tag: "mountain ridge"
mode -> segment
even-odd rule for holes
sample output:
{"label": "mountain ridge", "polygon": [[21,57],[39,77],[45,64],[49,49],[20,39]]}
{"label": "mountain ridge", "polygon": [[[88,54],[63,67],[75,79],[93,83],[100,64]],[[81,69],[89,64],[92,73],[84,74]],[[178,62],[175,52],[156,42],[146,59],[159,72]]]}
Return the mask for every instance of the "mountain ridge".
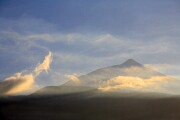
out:
{"label": "mountain ridge", "polygon": [[[126,60],[126,61],[119,65],[115,65],[98,69],[91,72],[85,75],[80,76],[77,78],[81,81],[82,85],[85,85],[86,87],[86,84],[92,86],[96,87],[98,86],[98,82],[105,81],[115,77],[122,76],[126,76],[137,77],[145,79],[155,76],[165,76],[164,74],[160,73],[149,68],[144,67],[143,65],[139,63],[132,59],[131,59]],[[72,81],[71,80],[62,85],[69,86],[75,85],[77,84]]]}
{"label": "mountain ridge", "polygon": [[[144,79],[147,79],[156,76],[165,76],[164,74],[160,73],[149,68],[143,67],[145,66],[141,64],[132,59],[128,59],[128,60],[119,65],[115,65],[98,69],[86,74],[86,75],[79,76],[77,79],[79,80],[78,82],[76,81],[70,80],[63,84],[59,86],[55,86],[55,87],[48,86],[37,91],[35,94],[49,94],[53,93],[55,94],[60,93],[58,94],[67,93],[72,93],[77,92],[88,91],[92,89],[97,89],[105,82],[115,77],[122,76],[132,77],[136,77]],[[78,89],[79,87],[79,91]]]}

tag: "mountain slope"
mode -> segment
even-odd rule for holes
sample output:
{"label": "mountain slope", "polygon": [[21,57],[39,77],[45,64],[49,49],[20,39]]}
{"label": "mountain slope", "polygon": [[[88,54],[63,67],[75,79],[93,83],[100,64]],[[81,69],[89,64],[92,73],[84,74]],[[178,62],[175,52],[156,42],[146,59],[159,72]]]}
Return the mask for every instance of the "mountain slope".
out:
{"label": "mountain slope", "polygon": [[[139,63],[132,59],[129,59],[123,63],[119,65],[116,65],[99,69],[91,72],[85,75],[80,76],[79,79],[81,84],[80,85],[85,86],[98,87],[101,83],[102,81],[106,81],[112,78],[120,76],[128,76],[137,77],[145,79],[147,78],[147,79],[154,76],[166,76],[162,74],[151,69],[145,67]],[[71,80],[67,82],[62,86],[78,86],[79,84]]]}
{"label": "mountain slope", "polygon": [[136,77],[144,79],[148,79],[152,77],[158,76],[162,77],[166,75],[164,75],[151,69],[145,67],[141,64],[132,59],[130,59],[119,65],[116,65],[99,69],[91,72],[85,75],[78,77],[79,81],[78,82],[76,81],[70,80],[65,83],[65,84],[58,86],[49,86],[41,89],[35,92],[34,95],[38,95],[45,94],[47,95],[52,94],[58,94],[75,93],[80,92],[93,90],[98,88],[100,87],[109,80],[116,77],[121,76],[132,77]]}
{"label": "mountain slope", "polygon": [[31,94],[32,95],[51,95],[62,94],[77,93],[82,92],[95,91],[96,89],[90,87],[80,86],[49,86],[45,87],[36,91],[35,93]]}

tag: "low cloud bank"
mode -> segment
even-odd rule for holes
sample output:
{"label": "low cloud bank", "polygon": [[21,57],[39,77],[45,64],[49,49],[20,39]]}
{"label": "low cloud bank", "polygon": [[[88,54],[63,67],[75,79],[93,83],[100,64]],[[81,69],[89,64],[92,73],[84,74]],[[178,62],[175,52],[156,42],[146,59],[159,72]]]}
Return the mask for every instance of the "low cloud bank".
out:
{"label": "low cloud bank", "polygon": [[98,89],[104,91],[122,90],[123,89],[139,91],[154,92],[168,93],[175,94],[179,94],[178,91],[175,91],[178,89],[177,84],[180,83],[179,81],[167,76],[156,76],[145,79],[139,77],[127,76],[118,76],[104,82]]}

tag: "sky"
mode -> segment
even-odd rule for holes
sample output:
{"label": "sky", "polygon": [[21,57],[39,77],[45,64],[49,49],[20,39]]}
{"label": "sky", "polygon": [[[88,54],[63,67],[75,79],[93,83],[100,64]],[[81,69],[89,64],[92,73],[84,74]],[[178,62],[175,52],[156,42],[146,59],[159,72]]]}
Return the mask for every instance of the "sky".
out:
{"label": "sky", "polygon": [[48,85],[58,85],[62,84],[67,80],[64,76],[64,74],[73,74],[82,75],[99,68],[123,63],[125,60],[132,58],[140,63],[153,68],[165,74],[180,78],[180,46],[179,48],[180,42],[180,4],[179,0],[107,0],[29,0],[1,0],[0,3],[0,77],[1,81],[6,77],[18,72],[32,71],[37,64],[41,63],[50,50],[53,54],[53,59],[48,76],[44,73],[38,76],[37,83],[45,86]]}

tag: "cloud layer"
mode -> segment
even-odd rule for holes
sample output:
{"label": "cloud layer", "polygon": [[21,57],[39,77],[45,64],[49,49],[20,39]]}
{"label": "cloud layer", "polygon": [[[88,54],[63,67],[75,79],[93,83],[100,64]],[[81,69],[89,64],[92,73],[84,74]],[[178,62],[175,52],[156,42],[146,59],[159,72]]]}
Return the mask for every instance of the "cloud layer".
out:
{"label": "cloud layer", "polygon": [[168,90],[161,85],[167,84],[168,86],[168,83],[173,82],[173,79],[171,77],[163,76],[156,76],[145,79],[139,77],[125,76],[117,76],[119,77],[115,77],[105,82],[104,83],[100,88],[99,86],[99,89],[105,91],[118,90],[127,89],[140,91],[163,92],[167,91]]}
{"label": "cloud layer", "polygon": [[52,54],[50,51],[49,54],[46,56],[45,57],[42,63],[37,66],[32,73],[22,75],[22,73],[16,73],[15,75],[5,78],[5,80],[4,81],[0,83],[0,91],[1,91],[0,93],[4,95],[4,94],[6,95],[10,95],[17,94],[29,91],[33,89],[35,87],[36,83],[35,78],[36,80],[36,78],[43,70],[47,72],[49,68],[52,61]]}
{"label": "cloud layer", "polygon": [[[117,34],[106,32],[80,32],[75,31],[69,32],[65,32],[57,29],[55,24],[49,22],[39,18],[25,16],[19,18],[15,20],[0,18],[0,20],[3,24],[0,25],[0,55],[1,53],[0,62],[1,60],[0,69],[0,77],[1,79],[10,74],[16,73],[23,69],[29,68],[35,64],[45,55],[47,51],[51,50],[54,56],[53,63],[51,67],[54,74],[51,71],[53,78],[57,78],[51,83],[47,82],[47,84],[44,81],[38,80],[39,83],[45,85],[55,85],[64,83],[64,79],[63,77],[59,79],[59,74],[66,74],[77,73],[80,75],[85,74],[91,71],[102,67],[120,64],[124,61],[130,58],[134,58],[141,63],[152,64],[150,65],[159,64],[172,64],[176,67],[173,68],[165,67],[159,70],[167,74],[176,76],[180,73],[179,64],[180,59],[178,43],[179,45],[179,35],[160,34],[159,31],[152,31],[148,33],[138,34],[132,37],[124,34]],[[48,81],[49,77],[44,77],[43,80]]]}

